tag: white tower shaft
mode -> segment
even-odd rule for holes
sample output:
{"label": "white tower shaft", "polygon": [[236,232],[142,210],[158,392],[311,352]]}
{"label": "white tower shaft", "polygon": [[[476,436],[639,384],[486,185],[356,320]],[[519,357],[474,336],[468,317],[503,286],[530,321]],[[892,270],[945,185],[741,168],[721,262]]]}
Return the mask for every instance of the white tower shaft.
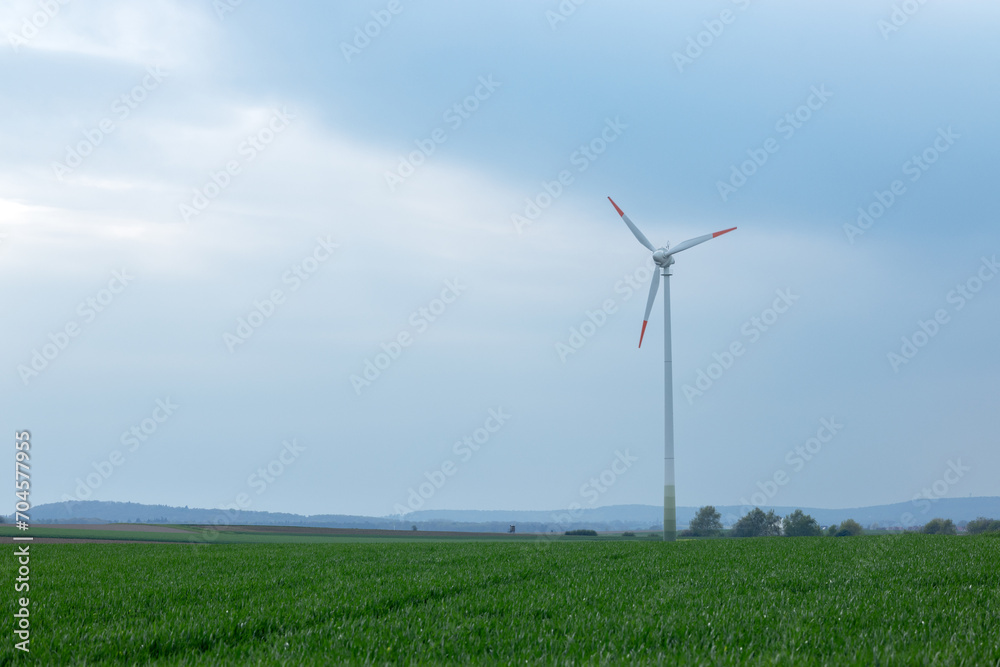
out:
{"label": "white tower shaft", "polygon": [[671,542],[676,541],[676,503],[674,455],[673,394],[670,287],[671,265],[663,268],[662,274],[664,282],[664,370],[665,406],[664,435],[665,449],[664,472],[664,515],[663,540]]}

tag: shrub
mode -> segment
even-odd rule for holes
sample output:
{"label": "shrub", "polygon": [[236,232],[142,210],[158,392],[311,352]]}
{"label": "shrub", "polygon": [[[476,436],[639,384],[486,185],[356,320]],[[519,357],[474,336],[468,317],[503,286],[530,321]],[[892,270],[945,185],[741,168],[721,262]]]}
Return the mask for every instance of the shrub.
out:
{"label": "shrub", "polygon": [[838,537],[863,535],[863,530],[862,526],[852,519],[847,519],[838,526],[834,534]]}
{"label": "shrub", "polygon": [[626,531],[622,533],[622,537],[635,537],[635,533],[630,531]]}
{"label": "shrub", "polygon": [[801,509],[797,509],[791,514],[785,517],[784,522],[784,534],[791,537],[804,536],[818,536],[822,534],[822,530],[814,518],[807,514],[803,513]]}
{"label": "shrub", "polygon": [[984,517],[980,517],[967,523],[967,532],[970,534],[977,534],[995,532],[1000,532],[1000,520],[989,519]]}
{"label": "shrub", "polygon": [[755,508],[746,515],[738,520],[731,533],[733,537],[744,537],[777,536],[781,535],[780,519],[772,510],[765,514],[760,508]]}
{"label": "shrub", "polygon": [[699,510],[694,518],[690,521],[689,528],[691,536],[707,537],[720,535],[722,531],[721,515],[714,506],[703,506]]}
{"label": "shrub", "polygon": [[924,525],[921,532],[928,534],[955,535],[957,532],[956,528],[951,519],[934,518]]}
{"label": "shrub", "polygon": [[565,535],[570,536],[589,536],[596,537],[598,533],[594,530],[588,529],[578,529],[576,530],[565,531]]}

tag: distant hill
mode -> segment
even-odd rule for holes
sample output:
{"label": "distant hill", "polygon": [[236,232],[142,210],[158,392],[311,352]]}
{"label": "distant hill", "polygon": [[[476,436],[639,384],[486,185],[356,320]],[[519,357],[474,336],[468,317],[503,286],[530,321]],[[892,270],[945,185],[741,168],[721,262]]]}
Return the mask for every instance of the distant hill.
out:
{"label": "distant hill", "polygon": [[[588,521],[604,523],[641,523],[643,528],[653,524],[662,524],[663,508],[649,505],[616,505],[582,509],[577,511],[561,510],[537,511],[473,510],[419,510],[406,515],[407,520],[430,521],[441,520],[470,523],[516,521],[548,524],[565,521],[568,515],[573,520],[581,519]],[[691,511],[692,517],[697,508]]]}
{"label": "distant hill", "polygon": [[127,502],[80,501],[44,504],[34,507],[29,514],[33,522],[44,523],[145,523],[275,525],[301,525],[343,527],[374,527],[383,528],[392,526],[392,520],[348,515],[325,515],[305,516],[296,514],[255,511],[244,511],[234,512],[230,510],[177,507],[162,505],[149,505]]}
{"label": "distant hill", "polygon": [[[309,516],[296,514],[178,507],[121,502],[83,501],[45,504],[33,508],[30,513],[32,521],[38,523],[146,523],[314,526],[344,528],[372,528],[410,530],[414,524],[421,530],[440,530],[486,532],[506,532],[510,524],[515,524],[519,532],[557,532],[580,528],[590,528],[600,531],[641,530],[662,528],[662,507],[646,505],[619,505],[575,510],[530,511],[480,510],[421,510],[403,516],[375,517],[330,514]],[[1000,497],[979,497],[920,501],[844,509],[800,508],[824,526],[851,518],[865,526],[898,527],[902,525],[921,525],[935,517],[951,519],[957,523],[983,516],[1000,519]],[[752,508],[737,506],[716,506],[725,525],[730,525]],[[699,508],[677,507],[678,526],[686,527]],[[787,506],[765,507],[783,516],[799,508]]]}

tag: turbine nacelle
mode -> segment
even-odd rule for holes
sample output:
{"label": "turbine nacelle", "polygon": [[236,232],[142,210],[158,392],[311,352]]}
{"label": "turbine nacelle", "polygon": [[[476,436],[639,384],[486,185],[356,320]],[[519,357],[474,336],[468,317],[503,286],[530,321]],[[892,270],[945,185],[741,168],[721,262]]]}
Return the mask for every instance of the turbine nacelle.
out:
{"label": "turbine nacelle", "polygon": [[674,260],[672,256],[669,252],[669,247],[663,247],[653,253],[653,259],[657,266],[664,268],[673,264]]}

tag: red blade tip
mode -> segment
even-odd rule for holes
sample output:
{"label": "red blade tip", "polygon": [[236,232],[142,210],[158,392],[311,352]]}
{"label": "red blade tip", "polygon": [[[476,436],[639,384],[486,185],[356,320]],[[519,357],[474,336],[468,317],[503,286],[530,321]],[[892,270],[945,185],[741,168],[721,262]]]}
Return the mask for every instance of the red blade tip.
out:
{"label": "red blade tip", "polygon": [[623,212],[611,198],[610,195],[608,198],[620,216],[624,216]]}
{"label": "red blade tip", "polygon": [[640,337],[639,347],[641,348],[641,344],[643,339],[645,330],[648,323],[648,320],[644,320]]}
{"label": "red blade tip", "polygon": [[717,237],[737,229],[738,228],[734,227],[725,230],[713,233],[713,238]]}

